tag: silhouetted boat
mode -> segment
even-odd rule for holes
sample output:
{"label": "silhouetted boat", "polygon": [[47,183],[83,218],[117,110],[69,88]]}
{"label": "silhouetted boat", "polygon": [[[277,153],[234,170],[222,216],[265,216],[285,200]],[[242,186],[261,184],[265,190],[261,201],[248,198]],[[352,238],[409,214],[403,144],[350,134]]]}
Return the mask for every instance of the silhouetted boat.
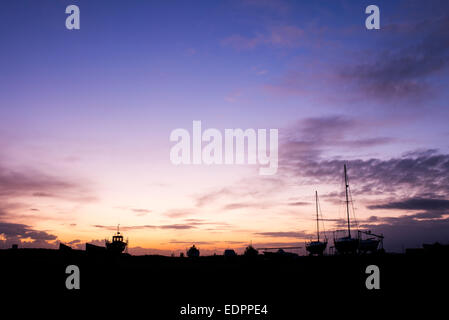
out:
{"label": "silhouetted boat", "polygon": [[327,240],[325,237],[325,241],[320,241],[319,226],[319,211],[318,196],[317,191],[315,192],[316,198],[315,196],[316,204],[316,213],[317,233],[317,241],[311,241],[307,243],[306,244],[306,249],[309,253],[311,255],[315,255],[313,254],[319,255],[323,255],[323,253],[327,246]]}
{"label": "silhouetted boat", "polygon": [[[359,230],[359,246],[358,248],[360,253],[369,253],[367,252],[373,253],[377,251],[380,243],[382,243],[383,235],[377,235],[370,232],[372,231],[363,231]],[[365,235],[366,238],[362,238],[364,237],[361,235]]]}
{"label": "silhouetted boat", "polygon": [[108,240],[105,241],[107,251],[111,253],[118,254],[122,253],[126,248],[128,244],[128,241],[124,242],[124,239],[119,230],[119,226],[118,225],[116,234],[112,237],[112,242]]}
{"label": "silhouetted boat", "polygon": [[346,163],[344,166],[345,191],[346,200],[347,226],[347,234],[342,237],[336,237],[336,233],[337,234],[341,232],[345,232],[345,230],[338,230],[334,232],[334,245],[337,253],[342,254],[356,254],[359,246],[359,239],[352,237],[351,232],[350,222],[349,205],[349,194],[348,196],[349,189],[349,185],[348,181]]}

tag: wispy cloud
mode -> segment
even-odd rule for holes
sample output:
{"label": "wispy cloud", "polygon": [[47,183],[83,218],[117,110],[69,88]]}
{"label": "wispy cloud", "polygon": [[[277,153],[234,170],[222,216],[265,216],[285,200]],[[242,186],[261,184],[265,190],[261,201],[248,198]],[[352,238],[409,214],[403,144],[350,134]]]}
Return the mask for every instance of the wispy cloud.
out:
{"label": "wispy cloud", "polygon": [[399,31],[401,37],[413,36],[414,40],[404,43],[398,42],[398,46],[383,50],[373,62],[367,62],[345,67],[340,74],[344,81],[351,81],[366,94],[370,97],[383,100],[387,99],[408,97],[413,98],[432,92],[430,87],[426,81],[426,77],[430,76],[447,67],[449,54],[449,15],[436,19],[420,21],[401,29],[396,25],[387,26],[386,31]]}
{"label": "wispy cloud", "polygon": [[[233,226],[227,222],[213,221],[202,219],[183,219],[180,223],[168,224],[148,225],[150,224],[142,225],[128,225],[120,226],[120,230],[125,231],[129,231],[151,229],[165,229],[182,230],[195,229],[203,227],[207,228],[207,230],[218,230],[227,229]],[[118,227],[114,226],[102,225],[97,224],[92,227],[108,230],[114,231]]]}
{"label": "wispy cloud", "polygon": [[131,210],[135,213],[136,213],[137,216],[143,216],[147,215],[147,214],[152,212],[152,210],[139,208],[132,208]]}
{"label": "wispy cloud", "polygon": [[268,10],[271,12],[275,11],[273,12],[284,14],[288,13],[291,9],[291,6],[286,1],[282,0],[243,0],[239,2],[242,6],[244,6],[251,7],[252,9],[257,8]]}
{"label": "wispy cloud", "polygon": [[269,27],[267,31],[263,33],[258,33],[252,36],[245,36],[238,34],[231,35],[221,41],[222,45],[231,47],[237,50],[250,50],[262,45],[266,45],[278,47],[296,47],[303,43],[301,40],[305,33],[303,29],[292,25],[286,25],[282,26],[275,26]]}
{"label": "wispy cloud", "polygon": [[[168,224],[166,225],[145,225],[127,226],[123,226],[122,225],[121,230],[126,231],[138,230],[147,229],[176,229],[181,230],[186,229],[190,229],[197,228],[193,225],[189,224]],[[94,225],[93,224],[94,227],[109,230],[116,230],[116,226]]]}
{"label": "wispy cloud", "polygon": [[288,232],[282,231],[278,231],[276,232],[261,232],[253,233],[256,235],[265,237],[276,238],[299,238],[297,239],[305,238],[310,236],[311,235],[303,231],[292,231]]}
{"label": "wispy cloud", "polygon": [[14,168],[4,165],[0,160],[0,198],[6,198],[11,199],[21,197],[40,197],[57,198],[73,202],[89,202],[93,201],[97,198],[89,192],[87,187],[80,182],[69,178],[63,178],[47,174],[38,170],[30,168]]}
{"label": "wispy cloud", "polygon": [[180,218],[192,215],[196,214],[195,213],[195,211],[190,208],[185,208],[187,209],[170,209],[163,214],[171,218]]}
{"label": "wispy cloud", "polygon": [[266,209],[272,206],[272,204],[266,203],[246,203],[240,202],[242,203],[231,203],[226,205],[221,209],[226,210],[235,210],[249,208]]}
{"label": "wispy cloud", "polygon": [[311,204],[307,202],[296,201],[298,202],[291,202],[287,204],[290,206],[305,206]]}

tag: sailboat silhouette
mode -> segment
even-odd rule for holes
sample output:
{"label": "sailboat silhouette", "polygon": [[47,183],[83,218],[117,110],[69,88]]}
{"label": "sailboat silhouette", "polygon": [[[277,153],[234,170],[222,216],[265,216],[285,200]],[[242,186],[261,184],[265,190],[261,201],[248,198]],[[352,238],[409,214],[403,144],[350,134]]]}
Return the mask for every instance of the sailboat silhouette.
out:
{"label": "sailboat silhouette", "polygon": [[316,222],[317,236],[317,240],[306,243],[306,249],[309,253],[311,255],[323,255],[323,253],[327,246],[327,239],[325,236],[325,241],[320,241],[319,222],[319,209],[318,194],[316,190],[315,192],[316,212]]}
{"label": "sailboat silhouette", "polygon": [[334,232],[334,245],[337,253],[342,254],[356,254],[359,244],[359,239],[352,237],[351,232],[350,220],[349,207],[349,184],[348,180],[346,164],[344,164],[344,168],[345,190],[346,203],[347,223],[347,234],[342,237],[336,237],[336,233],[339,231]]}

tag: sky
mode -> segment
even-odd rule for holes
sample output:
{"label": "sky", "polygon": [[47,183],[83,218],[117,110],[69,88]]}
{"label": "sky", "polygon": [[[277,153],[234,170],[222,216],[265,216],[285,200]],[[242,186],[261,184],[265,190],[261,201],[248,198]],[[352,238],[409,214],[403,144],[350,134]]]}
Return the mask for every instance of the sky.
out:
{"label": "sky", "polygon": [[[286,1],[282,0],[200,1],[94,1],[4,0],[0,5],[0,247],[56,247],[60,242],[82,249],[85,243],[101,244],[114,233],[118,224],[129,241],[130,254],[176,254],[195,243],[205,255],[231,248],[241,252],[248,242],[260,247],[301,246],[315,235],[315,189],[318,193],[328,239],[332,239],[332,230],[344,227],[343,164],[347,163],[354,208],[354,226],[385,234],[384,247],[392,252],[419,246],[424,242],[449,242],[449,105],[449,5],[447,1]],[[174,143],[168,140],[173,129],[184,128],[191,132],[193,120],[201,120],[203,128],[279,129],[279,167],[275,175],[260,176],[255,165],[173,165],[169,155]],[[380,7],[380,30],[365,29],[365,8],[372,3]],[[65,8],[72,3],[80,7],[80,30],[67,30]]]}

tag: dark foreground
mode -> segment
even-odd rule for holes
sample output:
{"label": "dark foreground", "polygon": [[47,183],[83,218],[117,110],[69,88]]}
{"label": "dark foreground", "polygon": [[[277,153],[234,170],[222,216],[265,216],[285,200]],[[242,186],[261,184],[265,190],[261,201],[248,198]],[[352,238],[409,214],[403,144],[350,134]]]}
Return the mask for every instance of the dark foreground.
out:
{"label": "dark foreground", "polygon": [[[449,284],[449,266],[447,254],[389,255],[349,257],[339,256],[309,257],[269,257],[259,256],[251,258],[242,256],[227,258],[222,256],[200,257],[196,259],[153,256],[128,256],[87,255],[84,251],[63,252],[55,250],[33,249],[13,250],[0,250],[0,271],[1,289],[26,305],[27,299],[43,299],[48,305],[84,299],[100,308],[124,308],[123,301],[133,301],[133,308],[144,307],[149,319],[207,319],[207,315],[180,315],[182,307],[193,306],[215,307],[216,312],[208,319],[298,319],[303,310],[319,308],[334,308],[335,313],[345,313],[344,303],[363,305],[369,310],[390,304],[400,307],[408,296],[419,301],[446,292]],[[225,305],[266,305],[267,314],[253,315],[224,315]],[[67,290],[65,283],[68,276],[65,272],[67,265],[77,265],[80,271],[80,290]],[[377,265],[380,270],[380,289],[367,289],[365,283],[368,276],[365,272],[368,265]]]}

